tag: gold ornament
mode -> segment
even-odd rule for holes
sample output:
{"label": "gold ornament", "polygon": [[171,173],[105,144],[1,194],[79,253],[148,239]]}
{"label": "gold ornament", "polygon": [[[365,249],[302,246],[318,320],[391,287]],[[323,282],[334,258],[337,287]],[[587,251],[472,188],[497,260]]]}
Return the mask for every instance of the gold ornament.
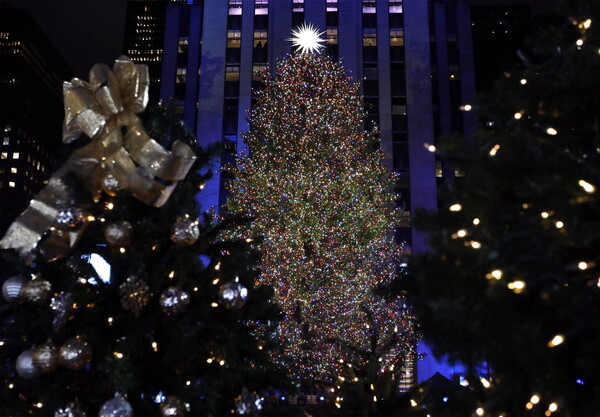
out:
{"label": "gold ornament", "polygon": [[126,246],[130,244],[133,238],[133,228],[131,224],[127,221],[119,221],[114,223],[107,225],[104,230],[104,235],[106,240],[110,245],[115,246]]}
{"label": "gold ornament", "polygon": [[79,337],[74,338],[69,340],[60,348],[59,353],[60,363],[68,369],[73,370],[80,370],[91,361],[92,355],[92,350],[88,343],[83,339]]}
{"label": "gold ornament", "polygon": [[178,398],[174,396],[169,396],[166,400],[160,404],[160,412],[161,417],[184,417],[186,414],[186,408],[183,402]]}
{"label": "gold ornament", "polygon": [[34,365],[36,369],[43,373],[48,373],[54,371],[58,366],[59,362],[58,349],[53,345],[49,341],[47,343],[33,350],[32,356],[32,360]]}
{"label": "gold ornament", "polygon": [[22,301],[22,290],[24,285],[26,281],[24,277],[20,275],[6,279],[2,286],[2,294],[5,300],[10,303],[14,303]]}
{"label": "gold ornament", "polygon": [[119,293],[121,296],[121,304],[124,309],[132,312],[138,318],[142,309],[148,304],[150,297],[149,286],[144,280],[139,278],[136,276],[129,276],[119,287]]}
{"label": "gold ornament", "polygon": [[48,304],[52,296],[52,286],[50,282],[46,280],[40,278],[36,278],[26,282],[23,286],[22,293],[23,299],[29,303],[40,306],[44,306]]}
{"label": "gold ornament", "polygon": [[[77,139],[83,132],[93,140],[89,144],[74,152],[64,165],[51,177],[47,185],[36,196],[25,211],[12,224],[0,242],[1,248],[13,248],[25,256],[37,247],[43,236],[50,229],[49,235],[42,244],[57,247],[48,251],[56,259],[65,256],[81,236],[84,228],[60,234],[51,229],[62,207],[60,201],[76,201],[77,193],[69,187],[67,177],[74,174],[84,183],[96,201],[106,187],[105,177],[111,172],[120,188],[130,190],[135,197],[146,204],[159,207],[166,202],[179,181],[184,178],[196,159],[196,155],[189,146],[177,140],[170,151],[148,136],[136,114],[144,110],[148,100],[149,77],[147,66],[135,64],[124,55],[116,60],[112,70],[104,64],[96,64],[91,69],[89,82],[75,78],[63,84],[65,115],[63,141],[67,143]],[[144,175],[138,168],[145,170],[150,175]]]}
{"label": "gold ornament", "polygon": [[183,312],[190,303],[190,298],[188,293],[176,287],[169,287],[162,293],[159,302],[160,307],[163,312],[167,314],[179,314]]}
{"label": "gold ornament", "polygon": [[190,245],[196,242],[198,238],[200,233],[197,219],[194,219],[187,215],[177,219],[177,220],[173,225],[171,231],[171,240],[175,243],[181,246],[185,246]]}

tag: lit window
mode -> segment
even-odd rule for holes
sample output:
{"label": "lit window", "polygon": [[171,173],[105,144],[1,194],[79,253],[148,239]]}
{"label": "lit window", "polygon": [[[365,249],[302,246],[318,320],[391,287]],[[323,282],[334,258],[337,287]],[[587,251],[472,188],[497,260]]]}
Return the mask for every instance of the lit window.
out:
{"label": "lit window", "polygon": [[293,12],[303,12],[304,10],[304,0],[293,0]]}
{"label": "lit window", "polygon": [[227,47],[230,48],[240,48],[241,36],[241,31],[237,30],[229,30],[227,34]]}
{"label": "lit window", "polygon": [[267,36],[267,31],[255,31],[254,34],[254,42],[253,47],[262,46],[262,47],[266,46]]}
{"label": "lit window", "polygon": [[242,13],[242,0],[229,0],[229,10],[228,14],[231,15],[241,15]]}
{"label": "lit window", "polygon": [[239,81],[240,71],[240,67],[238,66],[227,66],[226,68],[226,72],[225,77],[226,81]]}
{"label": "lit window", "polygon": [[377,13],[376,12],[376,1],[374,0],[363,0],[362,3],[362,13],[367,14]]}
{"label": "lit window", "polygon": [[11,167],[10,171],[12,175],[13,174],[17,174],[18,172],[17,168],[15,167]]}
{"label": "lit window", "polygon": [[187,74],[187,69],[185,68],[177,68],[176,73],[176,83],[184,83],[186,82]]}
{"label": "lit window", "polygon": [[368,46],[376,46],[377,44],[376,33],[374,33],[374,31],[369,30],[369,32],[367,32],[363,33],[363,46],[367,47]]}
{"label": "lit window", "polygon": [[13,152],[13,159],[19,159],[20,156],[19,152]]}
{"label": "lit window", "polygon": [[187,37],[180,37],[178,43],[178,53],[183,53],[187,52],[189,42],[189,38]]}
{"label": "lit window", "polygon": [[326,31],[327,40],[327,44],[330,45],[337,45],[338,43],[338,29],[336,28],[328,28]]}
{"label": "lit window", "polygon": [[6,125],[4,129],[4,132],[10,132],[11,130],[11,125]]}
{"label": "lit window", "polygon": [[403,13],[403,9],[402,0],[390,0],[389,3],[389,13]]}
{"label": "lit window", "polygon": [[6,152],[2,152],[0,155],[0,159],[7,159],[8,157],[8,153]]}
{"label": "lit window", "polygon": [[38,160],[37,165],[38,166],[36,166],[38,170],[40,170],[41,164]]}
{"label": "lit window", "polygon": [[261,81],[262,79],[260,75],[258,75],[262,72],[266,71],[267,67],[266,65],[254,65],[253,68],[253,81]]}
{"label": "lit window", "polygon": [[326,6],[327,8],[326,12],[337,12],[338,10],[338,1],[336,0],[327,0]]}
{"label": "lit window", "polygon": [[9,188],[14,188],[16,185],[17,184],[13,181],[9,181],[8,184]]}
{"label": "lit window", "polygon": [[390,30],[390,45],[393,46],[404,46],[403,29],[398,29],[400,30]]}
{"label": "lit window", "polygon": [[268,0],[255,0],[255,15],[264,15],[268,14]]}
{"label": "lit window", "polygon": [[3,140],[3,145],[9,145],[10,143],[10,138],[8,137],[4,137]]}

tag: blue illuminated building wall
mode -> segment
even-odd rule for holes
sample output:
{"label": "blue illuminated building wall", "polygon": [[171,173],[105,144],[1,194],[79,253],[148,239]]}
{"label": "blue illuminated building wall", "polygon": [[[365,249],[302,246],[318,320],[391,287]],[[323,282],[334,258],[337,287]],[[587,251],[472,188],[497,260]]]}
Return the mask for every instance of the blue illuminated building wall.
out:
{"label": "blue illuminated building wall", "polygon": [[[469,134],[474,126],[473,114],[460,111],[460,106],[473,98],[475,91],[473,67],[470,8],[467,0],[430,1],[420,0],[188,0],[168,3],[165,12],[164,41],[160,79],[160,96],[163,102],[174,102],[187,124],[196,134],[203,145],[219,143],[222,149],[220,165],[233,162],[235,155],[246,149],[240,134],[248,128],[246,110],[252,106],[252,88],[257,87],[257,71],[273,67],[276,60],[291,52],[290,30],[307,21],[326,33],[326,54],[339,60],[354,78],[361,82],[367,116],[367,127],[377,123],[388,167],[398,173],[400,179],[398,188],[405,211],[397,239],[406,243],[407,255],[427,249],[424,237],[411,227],[411,215],[417,207],[438,209],[437,186],[442,181],[452,180],[462,174],[441,163],[428,148],[441,133],[457,131]],[[227,173],[218,171],[198,196],[204,210],[224,204],[226,196]],[[418,381],[425,379],[437,371],[451,378],[456,370],[434,361],[430,355],[417,366]]]}

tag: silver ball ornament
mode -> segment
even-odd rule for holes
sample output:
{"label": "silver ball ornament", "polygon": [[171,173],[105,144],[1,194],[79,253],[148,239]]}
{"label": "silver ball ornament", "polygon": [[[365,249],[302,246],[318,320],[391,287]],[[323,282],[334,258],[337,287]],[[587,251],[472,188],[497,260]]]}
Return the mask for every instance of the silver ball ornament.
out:
{"label": "silver ball ornament", "polygon": [[231,309],[238,309],[242,307],[245,303],[247,299],[248,294],[248,290],[238,282],[229,282],[222,285],[219,290],[219,295],[221,302],[226,308]]}
{"label": "silver ball ornament", "polygon": [[2,293],[3,297],[7,302],[12,303],[16,303],[22,301],[22,289],[26,281],[24,277],[19,275],[9,278],[3,283],[2,288]]}
{"label": "silver ball ornament", "polygon": [[60,363],[68,369],[73,370],[80,370],[92,360],[92,351],[90,345],[83,339],[79,337],[68,340],[59,350],[59,357]]}
{"label": "silver ball ornament", "polygon": [[168,287],[161,295],[159,300],[159,304],[162,311],[167,314],[178,314],[183,312],[190,303],[190,297],[188,293],[176,287]]}
{"label": "silver ball ornament", "polygon": [[120,185],[118,181],[115,176],[111,172],[107,172],[107,173],[102,180],[102,188],[104,192],[111,196],[116,196],[119,189],[120,189]]}
{"label": "silver ball ornament", "polygon": [[104,230],[104,235],[106,240],[110,245],[115,246],[126,246],[130,244],[133,239],[133,228],[130,222],[126,221],[117,221],[117,222],[107,225]]}
{"label": "silver ball ornament", "polygon": [[59,409],[55,412],[54,417],[86,417],[86,413],[81,409],[77,403],[69,403],[66,407],[62,408]]}
{"label": "silver ball ornament", "polygon": [[26,282],[23,286],[22,293],[23,299],[29,303],[39,306],[44,306],[48,304],[52,296],[52,286],[50,282],[46,280],[40,278],[36,278]]}
{"label": "silver ball ornament", "polygon": [[160,404],[160,413],[161,417],[184,417],[186,414],[186,408],[183,402],[178,398],[174,396],[169,396],[166,400]]}
{"label": "silver ball ornament", "polygon": [[197,219],[194,219],[188,216],[184,216],[178,219],[173,225],[171,229],[171,240],[178,245],[183,246],[187,246],[192,244],[196,242],[200,234],[200,232]]}
{"label": "silver ball ornament", "polygon": [[30,349],[23,352],[17,357],[16,362],[16,370],[19,376],[25,379],[31,379],[35,378],[39,376],[40,372],[33,363],[33,351],[34,350]]}
{"label": "silver ball ornament", "polygon": [[133,417],[133,411],[132,407],[128,401],[120,394],[116,392],[115,397],[105,402],[102,406],[99,412],[99,417]]}

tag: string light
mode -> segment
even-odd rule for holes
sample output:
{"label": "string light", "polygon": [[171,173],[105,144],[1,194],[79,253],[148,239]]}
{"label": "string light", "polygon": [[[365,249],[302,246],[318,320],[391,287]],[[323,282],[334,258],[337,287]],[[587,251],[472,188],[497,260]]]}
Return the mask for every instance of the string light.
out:
{"label": "string light", "polygon": [[489,152],[490,157],[491,156],[495,156],[497,152],[500,148],[500,145],[498,144],[494,145],[493,147]]}
{"label": "string light", "polygon": [[555,224],[556,228],[558,228],[559,229],[564,227],[564,223],[561,221],[556,221]]}
{"label": "string light", "polygon": [[578,267],[580,270],[584,270],[588,268],[588,263],[583,261],[582,261],[578,263]]}
{"label": "string light", "polygon": [[531,397],[530,402],[535,405],[539,403],[540,402],[540,398],[539,395],[535,394]]}
{"label": "string light", "polygon": [[520,120],[522,118],[523,114],[523,112],[518,112],[514,114],[514,118],[518,120]]}
{"label": "string light", "polygon": [[470,244],[471,247],[475,249],[480,249],[481,247],[481,243],[477,241],[471,241]]}
{"label": "string light", "polygon": [[430,152],[436,152],[436,148],[435,145],[431,145],[425,144],[426,149]]}
{"label": "string light", "polygon": [[480,223],[480,219],[478,218],[474,218],[473,220],[473,224],[475,225],[479,225]]}
{"label": "string light", "polygon": [[507,284],[507,287],[517,294],[520,294],[524,290],[526,286],[525,282],[518,280]]}
{"label": "string light", "polygon": [[563,343],[564,342],[564,338],[562,335],[558,334],[553,337],[553,338],[548,344],[549,347],[555,347]]}
{"label": "string light", "polygon": [[582,179],[580,179],[578,183],[587,193],[594,193],[595,191],[595,186],[586,181]]}
{"label": "string light", "polygon": [[154,340],[151,344],[152,347],[155,353],[156,352],[158,351],[158,346],[156,342]]}
{"label": "string light", "polygon": [[548,409],[550,412],[554,412],[558,410],[558,405],[554,402],[549,405]]}
{"label": "string light", "polygon": [[540,214],[542,218],[547,219],[549,217],[549,213],[547,212],[543,212]]}
{"label": "string light", "polygon": [[527,80],[523,78],[523,79],[520,80],[520,84],[523,85],[527,84]]}
{"label": "string light", "polygon": [[490,279],[494,278],[493,279],[499,280],[502,278],[503,274],[501,270],[497,269],[492,271],[486,275],[486,278]]}
{"label": "string light", "polygon": [[582,24],[584,29],[589,29],[591,27],[592,21],[592,20],[588,18],[588,19],[585,20]]}
{"label": "string light", "polygon": [[472,110],[472,106],[469,104],[465,104],[462,108],[462,110],[467,111],[467,112]]}
{"label": "string light", "polygon": [[546,132],[548,135],[552,135],[553,136],[558,134],[558,132],[555,128],[551,127],[547,128]]}
{"label": "string light", "polygon": [[169,273],[168,277],[169,279],[173,279],[175,275],[175,270],[173,270]]}
{"label": "string light", "polygon": [[576,41],[576,45],[578,46],[582,46],[584,42],[583,39],[579,39]]}
{"label": "string light", "polygon": [[484,409],[480,407],[476,409],[476,414],[479,416],[483,416],[484,414]]}
{"label": "string light", "polygon": [[120,359],[122,359],[124,357],[123,353],[115,351],[113,354],[115,358]]}
{"label": "string light", "polygon": [[463,238],[461,237],[465,237],[467,235],[467,231],[464,229],[462,229],[457,232],[457,236]]}
{"label": "string light", "polygon": [[462,210],[462,206],[460,204],[456,203],[454,204],[452,204],[449,208],[449,210],[453,212],[457,212]]}

